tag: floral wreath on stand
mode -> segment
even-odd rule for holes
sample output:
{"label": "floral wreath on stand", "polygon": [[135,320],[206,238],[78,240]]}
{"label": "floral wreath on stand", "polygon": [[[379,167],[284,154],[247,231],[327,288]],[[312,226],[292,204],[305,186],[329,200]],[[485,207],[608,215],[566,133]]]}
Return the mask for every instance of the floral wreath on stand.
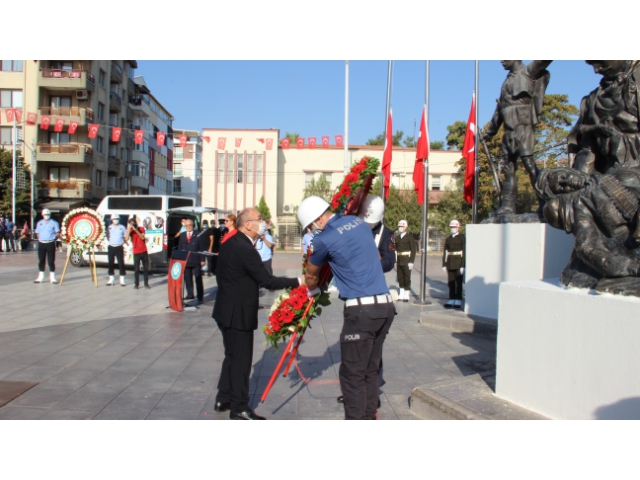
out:
{"label": "floral wreath on stand", "polygon": [[[319,285],[323,287],[322,292],[316,295],[313,303],[307,294],[308,290],[305,285],[290,289],[283,290],[275,300],[269,311],[268,322],[263,328],[267,343],[272,345],[277,349],[278,343],[294,333],[303,334],[307,327],[311,328],[310,321],[315,317],[320,315],[322,311],[321,307],[331,305],[330,294],[326,292],[326,285],[328,281],[327,277],[330,273],[330,269],[322,269]],[[359,206],[368,193],[373,177],[377,173],[380,163],[378,159],[366,156],[352,166],[331,202],[331,208],[334,213],[342,215],[347,213],[358,214],[350,211],[355,205]],[[302,271],[304,276],[309,255],[305,254],[303,258]]]}
{"label": "floral wreath on stand", "polygon": [[93,209],[82,207],[70,211],[63,219],[61,227],[61,233],[62,241],[70,246],[72,250],[79,251],[84,251],[100,247],[106,239],[105,234],[106,229],[101,216]]}

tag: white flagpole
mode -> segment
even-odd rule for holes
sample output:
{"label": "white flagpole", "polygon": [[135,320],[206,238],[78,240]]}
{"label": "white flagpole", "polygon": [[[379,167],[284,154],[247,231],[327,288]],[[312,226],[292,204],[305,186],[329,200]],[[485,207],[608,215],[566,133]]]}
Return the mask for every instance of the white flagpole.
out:
{"label": "white flagpole", "polygon": [[478,96],[479,78],[479,62],[477,59],[475,62],[475,117],[474,121],[475,123],[475,129],[474,136],[475,140],[474,151],[475,162],[474,183],[473,212],[472,220],[474,225],[478,223],[477,218],[478,189],[479,163],[478,153],[479,137],[478,114],[479,108]]}
{"label": "white flagpole", "polygon": [[349,142],[348,139],[348,122],[349,100],[349,62],[347,59],[345,62],[345,125],[344,129],[345,131],[343,147],[344,145],[344,175],[346,176],[349,170],[350,164],[349,166],[348,149]]}
{"label": "white flagpole", "polygon": [[392,80],[392,65],[393,61],[389,59],[388,66],[388,77],[387,90],[386,105],[385,118],[384,116],[385,125],[384,129],[385,135],[385,139],[387,135],[388,118],[390,107],[391,84]]}
{"label": "white flagpole", "polygon": [[[422,305],[429,305],[433,303],[426,300],[427,264],[428,230],[428,200],[429,196],[428,191],[429,179],[429,157],[423,160],[424,175],[423,196],[422,229],[422,247],[421,251],[422,255],[421,264],[420,301],[414,303]],[[425,98],[425,128],[428,134],[429,105],[430,67],[430,62],[428,59],[426,63]],[[431,152],[428,146],[428,152]]]}

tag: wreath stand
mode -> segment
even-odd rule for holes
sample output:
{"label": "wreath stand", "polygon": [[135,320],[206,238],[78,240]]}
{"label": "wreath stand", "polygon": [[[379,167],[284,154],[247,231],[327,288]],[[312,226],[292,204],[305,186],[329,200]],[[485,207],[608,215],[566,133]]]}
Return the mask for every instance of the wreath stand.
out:
{"label": "wreath stand", "polygon": [[[98,286],[98,279],[96,262],[95,257],[95,248],[91,248],[89,251],[89,266],[91,274],[91,279],[97,288]],[[65,263],[60,281],[60,286],[62,286],[67,268],[70,261],[70,257],[73,249],[71,246],[68,246],[67,253],[67,258]]]}

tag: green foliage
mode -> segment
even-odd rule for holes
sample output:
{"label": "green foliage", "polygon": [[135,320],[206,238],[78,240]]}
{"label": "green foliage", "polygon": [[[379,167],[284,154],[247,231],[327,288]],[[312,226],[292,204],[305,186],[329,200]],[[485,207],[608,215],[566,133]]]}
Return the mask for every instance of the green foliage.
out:
{"label": "green foliage", "polygon": [[385,201],[385,208],[384,221],[385,225],[393,231],[397,231],[397,225],[400,220],[406,220],[408,223],[408,231],[413,234],[419,236],[422,228],[422,206],[418,204],[416,190],[401,190],[397,189],[392,185],[389,190],[389,195]]}
{"label": "green foliage", "polygon": [[413,136],[407,136],[405,140],[404,141],[404,146],[407,148],[416,148],[417,146],[417,142]]}
{"label": "green foliage", "polygon": [[287,137],[290,141],[290,143],[295,143],[297,139],[300,135],[298,133],[294,133],[286,132],[285,137],[286,139]]}
{"label": "green foliage", "polygon": [[444,141],[434,141],[430,142],[430,150],[443,150],[445,145]]}
{"label": "green foliage", "polygon": [[310,196],[317,196],[321,198],[330,203],[333,197],[334,193],[329,182],[325,176],[323,172],[319,177],[318,180],[312,179],[308,186],[304,190],[302,200]]}
{"label": "green foliage", "polygon": [[260,213],[264,221],[271,219],[271,213],[269,208],[264,198],[264,196],[261,196],[259,203],[259,205],[255,207]]}
{"label": "green foliage", "polygon": [[[10,216],[12,211],[12,150],[0,146],[0,212]],[[26,178],[25,189],[20,189],[16,190],[16,224],[21,218],[25,220],[30,216],[30,203],[31,199],[30,194],[30,173],[28,167],[24,165],[24,170]],[[19,164],[24,160],[20,151],[18,151],[17,162]]]}
{"label": "green foliage", "polygon": [[[384,145],[385,141],[385,136],[384,132],[372,139],[367,140],[366,145]],[[398,129],[392,137],[392,146],[401,146],[400,141],[401,143],[404,133],[404,132]],[[413,137],[408,137],[411,138]]]}
{"label": "green foliage", "polygon": [[[543,107],[540,115],[539,122],[536,126],[535,135],[535,150],[539,150],[554,145],[561,143],[565,143],[569,132],[565,127],[570,127],[579,113],[579,109],[575,106],[568,103],[568,95],[564,94],[549,94],[544,97]],[[566,156],[566,147],[563,145],[534,155],[536,160],[545,162],[547,168],[555,168],[559,159]]]}
{"label": "green foliage", "polygon": [[464,139],[466,131],[467,123],[463,121],[456,121],[454,124],[447,126],[447,131],[449,132],[446,137],[446,142],[448,150],[461,150],[464,143]]}

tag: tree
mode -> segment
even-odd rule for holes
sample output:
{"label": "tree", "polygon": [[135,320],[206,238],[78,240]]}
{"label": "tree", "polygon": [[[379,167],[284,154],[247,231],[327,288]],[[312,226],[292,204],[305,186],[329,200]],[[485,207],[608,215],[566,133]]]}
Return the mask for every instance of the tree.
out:
{"label": "tree", "polygon": [[330,203],[335,193],[330,184],[323,173],[321,173],[317,181],[314,179],[305,187],[302,200],[310,196],[317,196],[321,198]]}
{"label": "tree", "polygon": [[[540,150],[560,143],[565,144],[569,131],[563,127],[570,127],[574,122],[576,117],[579,113],[579,109],[568,102],[568,95],[564,94],[549,94],[544,97],[543,107],[540,115],[539,122],[536,126],[535,135],[535,150]],[[567,147],[563,145],[535,154],[534,158],[538,161],[542,161],[546,168],[556,168],[558,157],[562,156],[566,156]]]}
{"label": "tree", "polygon": [[263,220],[267,220],[271,218],[271,214],[270,210],[265,201],[264,196],[261,196],[259,203],[259,205],[255,207],[259,212],[261,215]]}
{"label": "tree", "polygon": [[[11,216],[12,208],[12,150],[7,149],[0,145],[0,211],[6,215]],[[16,189],[16,224],[20,217],[29,218],[30,214],[30,191],[31,187],[30,182],[30,173],[28,167],[24,165],[25,183],[25,188]],[[22,152],[18,151],[17,160],[17,165],[23,164]]]}
{"label": "tree", "polygon": [[297,138],[300,136],[298,133],[294,133],[286,132],[285,137],[285,138],[289,139],[290,143],[296,143]]}
{"label": "tree", "polygon": [[[418,204],[416,190],[400,190],[391,184],[389,191],[389,195],[385,201],[384,224],[393,231],[397,231],[397,225],[400,220],[406,220],[409,226],[408,231],[413,234],[419,236],[422,228],[422,206]],[[377,177],[372,186],[369,195],[381,196],[382,185],[380,177]]]}
{"label": "tree", "polygon": [[[372,139],[367,140],[366,145],[385,145],[385,136],[384,132]],[[398,129],[392,137],[392,146],[401,146],[400,141],[401,143],[404,132]]]}
{"label": "tree", "polygon": [[448,150],[461,150],[463,146],[467,123],[463,121],[455,121],[454,124],[447,126],[447,131],[449,132],[446,137],[446,142]]}
{"label": "tree", "polygon": [[445,145],[443,141],[433,141],[431,142],[430,143],[430,150],[443,150],[444,146]]}
{"label": "tree", "polygon": [[407,136],[405,140],[404,141],[404,146],[407,148],[416,148],[417,144],[417,143],[414,136]]}

